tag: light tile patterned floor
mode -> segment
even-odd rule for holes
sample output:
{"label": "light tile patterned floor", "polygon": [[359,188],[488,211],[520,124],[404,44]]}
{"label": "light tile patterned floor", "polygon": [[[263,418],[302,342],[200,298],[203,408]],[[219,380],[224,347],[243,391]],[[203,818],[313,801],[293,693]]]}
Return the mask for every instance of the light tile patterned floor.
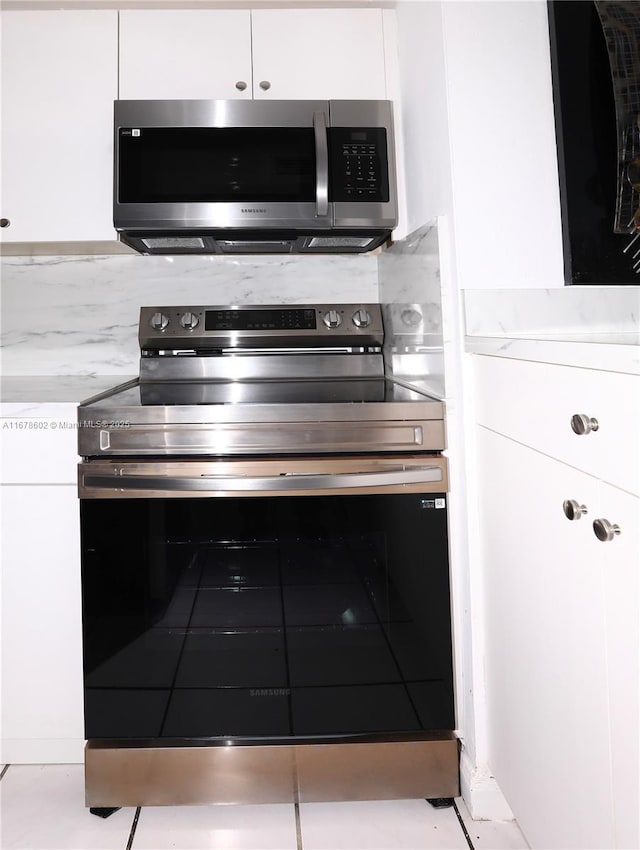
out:
{"label": "light tile patterned floor", "polygon": [[81,765],[13,765],[6,770],[0,782],[0,847],[4,850],[184,850],[471,850],[526,850],[527,845],[515,823],[473,822],[461,798],[456,801],[456,808],[435,809],[424,800],[301,804],[298,818],[294,805],[234,806],[143,808],[136,819],[136,809],[123,809],[104,820],[89,813],[84,807],[83,769]]}

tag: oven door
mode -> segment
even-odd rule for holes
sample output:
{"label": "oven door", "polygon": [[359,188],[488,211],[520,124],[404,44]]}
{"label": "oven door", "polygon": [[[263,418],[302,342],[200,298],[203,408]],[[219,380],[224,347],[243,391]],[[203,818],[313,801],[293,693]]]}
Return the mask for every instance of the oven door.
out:
{"label": "oven door", "polygon": [[85,712],[86,738],[134,743],[150,739],[170,741],[333,741],[371,736],[378,739],[454,729],[445,460],[426,456],[406,460],[384,459],[148,463],[91,461],[80,465]]}

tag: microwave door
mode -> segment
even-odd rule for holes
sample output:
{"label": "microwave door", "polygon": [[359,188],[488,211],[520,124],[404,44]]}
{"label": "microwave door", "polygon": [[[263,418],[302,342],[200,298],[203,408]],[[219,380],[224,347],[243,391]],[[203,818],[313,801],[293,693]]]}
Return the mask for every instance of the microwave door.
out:
{"label": "microwave door", "polygon": [[118,229],[205,229],[331,227],[327,130],[328,106],[321,103],[282,103],[275,113],[262,116],[255,103],[227,103],[228,109],[201,114],[208,102],[191,102],[197,108],[194,115],[172,114],[174,102],[150,102],[151,115],[145,127],[145,104],[137,101],[136,120],[138,127],[124,126],[122,119],[117,129],[116,195],[114,212]]}

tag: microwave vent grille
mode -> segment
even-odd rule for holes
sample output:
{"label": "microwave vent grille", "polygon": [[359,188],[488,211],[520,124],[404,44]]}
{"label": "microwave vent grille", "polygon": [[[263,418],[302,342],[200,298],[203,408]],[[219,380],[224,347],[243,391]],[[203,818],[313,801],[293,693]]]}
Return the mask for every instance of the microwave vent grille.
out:
{"label": "microwave vent grille", "polygon": [[145,237],[140,240],[148,249],[168,249],[173,248],[177,249],[196,248],[204,248],[205,244],[202,238],[198,237]]}
{"label": "microwave vent grille", "polygon": [[371,237],[361,237],[339,236],[320,236],[312,237],[308,243],[308,247],[313,248],[317,247],[322,248],[348,248],[353,247],[360,248],[364,248],[370,245],[375,240]]}

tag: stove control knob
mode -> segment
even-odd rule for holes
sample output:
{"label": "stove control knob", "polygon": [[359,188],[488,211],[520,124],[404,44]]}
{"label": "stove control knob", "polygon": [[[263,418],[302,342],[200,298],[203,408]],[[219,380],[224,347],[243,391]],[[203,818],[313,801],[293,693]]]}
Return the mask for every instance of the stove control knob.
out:
{"label": "stove control knob", "polygon": [[193,330],[199,323],[199,318],[195,313],[191,312],[186,312],[181,316],[180,322],[183,328],[187,330]]}
{"label": "stove control knob", "polygon": [[335,310],[330,310],[323,315],[323,321],[327,328],[331,329],[336,328],[340,326],[342,322],[342,318],[339,313]]}
{"label": "stove control knob", "polygon": [[152,316],[150,320],[150,324],[153,329],[157,331],[164,331],[169,324],[169,320],[167,316],[160,312],[155,312]]}
{"label": "stove control knob", "polygon": [[368,328],[372,321],[370,313],[365,309],[358,309],[354,314],[352,318],[352,323],[358,328]]}

